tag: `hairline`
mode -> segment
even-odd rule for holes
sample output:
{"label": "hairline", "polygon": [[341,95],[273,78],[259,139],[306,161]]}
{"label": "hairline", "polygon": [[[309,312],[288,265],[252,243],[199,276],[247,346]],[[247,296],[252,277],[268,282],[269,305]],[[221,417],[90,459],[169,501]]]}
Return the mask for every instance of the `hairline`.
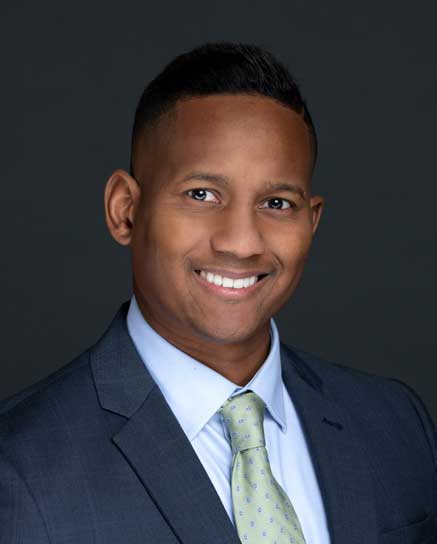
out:
{"label": "hairline", "polygon": [[314,127],[312,125],[312,121],[308,121],[305,115],[305,104],[303,104],[300,111],[296,108],[294,108],[285,102],[275,97],[256,91],[250,92],[242,91],[240,92],[224,92],[202,93],[186,93],[174,99],[169,99],[155,114],[139,127],[136,126],[132,134],[131,145],[130,170],[130,174],[137,182],[141,181],[136,178],[133,165],[135,155],[134,150],[140,139],[146,140],[149,134],[160,127],[162,123],[176,119],[177,115],[177,108],[180,103],[186,102],[192,99],[222,96],[250,96],[264,98],[272,101],[294,112],[299,115],[305,124],[310,134],[311,150],[313,158],[312,165],[312,174],[316,166],[317,156],[317,140]]}

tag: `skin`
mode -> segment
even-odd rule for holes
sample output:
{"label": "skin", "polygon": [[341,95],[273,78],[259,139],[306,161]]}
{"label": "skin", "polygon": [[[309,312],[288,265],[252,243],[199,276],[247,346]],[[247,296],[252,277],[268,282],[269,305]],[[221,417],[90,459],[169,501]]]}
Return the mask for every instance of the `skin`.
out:
{"label": "skin", "polygon": [[[244,385],[252,378],[267,357],[270,348],[269,321],[288,301],[298,285],[323,208],[323,198],[309,193],[313,164],[313,155],[309,129],[299,114],[266,97],[239,95],[214,95],[183,100],[151,130],[138,139],[134,151],[135,180],[124,170],[115,170],[105,187],[105,216],[110,233],[117,242],[131,247],[134,293],[144,318],[162,336],[178,348],[237,384]],[[204,287],[196,276],[195,269],[220,268],[233,271],[261,270],[270,274],[254,293],[239,300],[228,300]],[[295,190],[273,190],[267,186],[269,181],[291,183]],[[221,184],[211,176],[226,177],[227,185]],[[194,173],[196,178],[185,182],[180,181]]]}

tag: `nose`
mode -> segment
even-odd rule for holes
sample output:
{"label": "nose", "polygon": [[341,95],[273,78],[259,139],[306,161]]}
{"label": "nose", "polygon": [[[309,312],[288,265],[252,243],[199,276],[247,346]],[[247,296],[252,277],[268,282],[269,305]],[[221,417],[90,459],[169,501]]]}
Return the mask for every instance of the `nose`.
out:
{"label": "nose", "polygon": [[240,208],[229,208],[220,214],[214,227],[210,241],[212,249],[217,252],[230,254],[239,259],[243,259],[263,254],[265,250],[265,241],[260,226],[259,221],[253,211],[245,211]]}

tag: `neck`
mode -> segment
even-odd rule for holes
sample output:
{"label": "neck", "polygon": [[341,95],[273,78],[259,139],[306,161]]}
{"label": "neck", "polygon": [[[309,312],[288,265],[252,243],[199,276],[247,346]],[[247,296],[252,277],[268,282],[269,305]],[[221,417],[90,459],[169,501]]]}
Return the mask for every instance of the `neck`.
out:
{"label": "neck", "polygon": [[240,386],[246,385],[253,377],[265,361],[270,351],[270,322],[265,323],[248,338],[244,339],[240,342],[224,343],[207,339],[195,330],[190,331],[178,329],[177,325],[170,324],[153,316],[148,310],[147,305],[142,303],[141,298],[136,296],[137,303],[144,318],[155,331],[173,345],[182,351],[223,376],[230,381]]}

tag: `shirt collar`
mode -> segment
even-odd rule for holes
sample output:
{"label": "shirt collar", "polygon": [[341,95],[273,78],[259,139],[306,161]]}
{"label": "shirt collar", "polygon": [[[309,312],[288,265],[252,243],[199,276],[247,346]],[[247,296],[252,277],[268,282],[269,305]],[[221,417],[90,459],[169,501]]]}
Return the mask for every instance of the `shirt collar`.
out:
{"label": "shirt collar", "polygon": [[133,295],[127,316],[127,327],[135,347],[148,370],[160,389],[187,436],[191,442],[201,430],[215,414],[229,397],[250,390],[262,398],[271,416],[285,433],[286,427],[283,401],[279,338],[278,330],[272,317],[270,321],[270,334],[271,340],[269,353],[265,361],[250,382],[243,387],[236,385],[217,372],[177,348],[156,332],[143,317],[136,300]]}

